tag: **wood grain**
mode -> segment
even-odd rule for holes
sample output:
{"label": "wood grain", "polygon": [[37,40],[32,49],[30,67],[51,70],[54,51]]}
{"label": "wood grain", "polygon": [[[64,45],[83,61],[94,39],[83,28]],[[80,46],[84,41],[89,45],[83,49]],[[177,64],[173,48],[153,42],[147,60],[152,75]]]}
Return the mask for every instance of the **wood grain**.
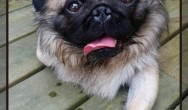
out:
{"label": "wood grain", "polygon": [[45,67],[44,66],[44,65],[40,63],[36,57],[36,50],[37,38],[36,34],[33,34],[29,36],[20,40],[15,43],[11,44],[9,47],[9,65],[9,83],[11,86],[21,81],[22,80],[26,79],[27,77],[31,76],[37,72],[35,71],[38,71]]}
{"label": "wood grain", "polygon": [[184,84],[188,85],[188,73],[187,75],[188,71],[188,27],[186,30],[182,32],[182,80]]}
{"label": "wood grain", "polygon": [[3,90],[4,88],[5,90],[6,82],[6,48],[4,47],[5,48],[0,48],[0,94]]}
{"label": "wood grain", "polygon": [[13,12],[9,15],[9,41],[12,42],[16,40],[18,40],[22,38],[23,37],[25,37],[30,34],[34,32],[35,31],[35,27],[37,26],[34,25],[33,16],[34,15],[32,11],[32,6],[31,6],[24,8],[20,10]]}
{"label": "wood grain", "polygon": [[6,110],[6,93],[4,92],[0,94],[0,110]]}
{"label": "wood grain", "polygon": [[166,44],[161,47],[159,51],[160,53],[159,64],[162,70],[164,71],[171,76],[178,80],[179,80],[179,50],[180,52],[179,47],[179,35],[178,35]]}
{"label": "wood grain", "polygon": [[9,0],[9,12],[11,12],[19,9],[30,5],[32,4],[32,0]]}
{"label": "wood grain", "polygon": [[9,97],[10,104],[9,102],[10,108],[8,109],[13,110],[69,110],[73,110],[75,106],[79,105],[79,103],[80,103],[87,100],[89,98],[84,94],[83,94],[81,89],[77,87],[70,84],[64,83],[60,84],[59,82],[60,82],[50,69],[46,69],[33,76],[11,88],[9,93],[10,99]]}

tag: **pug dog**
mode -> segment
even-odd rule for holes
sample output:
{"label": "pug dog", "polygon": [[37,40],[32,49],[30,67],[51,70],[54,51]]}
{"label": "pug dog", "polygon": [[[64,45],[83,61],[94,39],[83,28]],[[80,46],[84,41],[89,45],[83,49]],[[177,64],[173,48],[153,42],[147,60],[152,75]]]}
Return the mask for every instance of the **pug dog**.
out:
{"label": "pug dog", "polygon": [[35,19],[38,29],[38,35],[37,56],[39,60],[47,66],[53,67],[59,79],[65,82],[70,82],[77,85],[80,85],[86,93],[103,97],[107,97],[109,99],[113,99],[116,95],[121,86],[129,86],[127,100],[123,110],[151,110],[157,97],[159,74],[158,62],[157,61],[158,56],[159,38],[168,28],[168,15],[164,5],[163,1],[159,0],[33,0],[33,3],[35,11]]}

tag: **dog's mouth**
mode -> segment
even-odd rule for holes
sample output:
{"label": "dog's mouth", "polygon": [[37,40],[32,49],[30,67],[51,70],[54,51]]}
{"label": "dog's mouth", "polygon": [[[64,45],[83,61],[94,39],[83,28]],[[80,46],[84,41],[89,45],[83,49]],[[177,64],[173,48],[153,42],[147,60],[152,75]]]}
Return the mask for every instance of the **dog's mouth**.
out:
{"label": "dog's mouth", "polygon": [[84,48],[84,55],[88,55],[90,52],[95,51],[100,49],[109,48],[115,48],[117,41],[117,40],[110,36],[103,36],[102,38],[95,40],[94,41],[87,44]]}
{"label": "dog's mouth", "polygon": [[122,47],[122,42],[118,40],[111,36],[107,35],[103,35],[102,37],[86,44],[84,47],[83,51],[85,56],[94,56],[98,58],[103,59],[109,57],[113,57],[119,53],[120,52],[121,52],[123,45]]}

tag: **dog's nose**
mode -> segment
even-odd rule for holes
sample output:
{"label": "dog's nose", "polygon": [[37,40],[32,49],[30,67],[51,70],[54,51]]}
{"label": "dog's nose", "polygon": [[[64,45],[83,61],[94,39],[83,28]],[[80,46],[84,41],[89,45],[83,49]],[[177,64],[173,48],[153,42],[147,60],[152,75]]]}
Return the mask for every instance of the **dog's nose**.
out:
{"label": "dog's nose", "polygon": [[111,7],[105,6],[99,6],[95,8],[92,13],[93,19],[98,22],[103,22],[104,23],[109,20],[110,20],[112,16],[111,17],[112,11],[110,8]]}

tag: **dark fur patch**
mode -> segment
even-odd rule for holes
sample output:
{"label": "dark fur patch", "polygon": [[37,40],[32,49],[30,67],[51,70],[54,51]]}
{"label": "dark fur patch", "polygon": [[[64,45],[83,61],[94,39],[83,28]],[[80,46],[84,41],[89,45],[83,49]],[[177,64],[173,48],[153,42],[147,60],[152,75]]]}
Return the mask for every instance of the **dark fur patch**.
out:
{"label": "dark fur patch", "polygon": [[32,2],[34,6],[36,12],[40,12],[45,4],[46,0],[32,0]]}

